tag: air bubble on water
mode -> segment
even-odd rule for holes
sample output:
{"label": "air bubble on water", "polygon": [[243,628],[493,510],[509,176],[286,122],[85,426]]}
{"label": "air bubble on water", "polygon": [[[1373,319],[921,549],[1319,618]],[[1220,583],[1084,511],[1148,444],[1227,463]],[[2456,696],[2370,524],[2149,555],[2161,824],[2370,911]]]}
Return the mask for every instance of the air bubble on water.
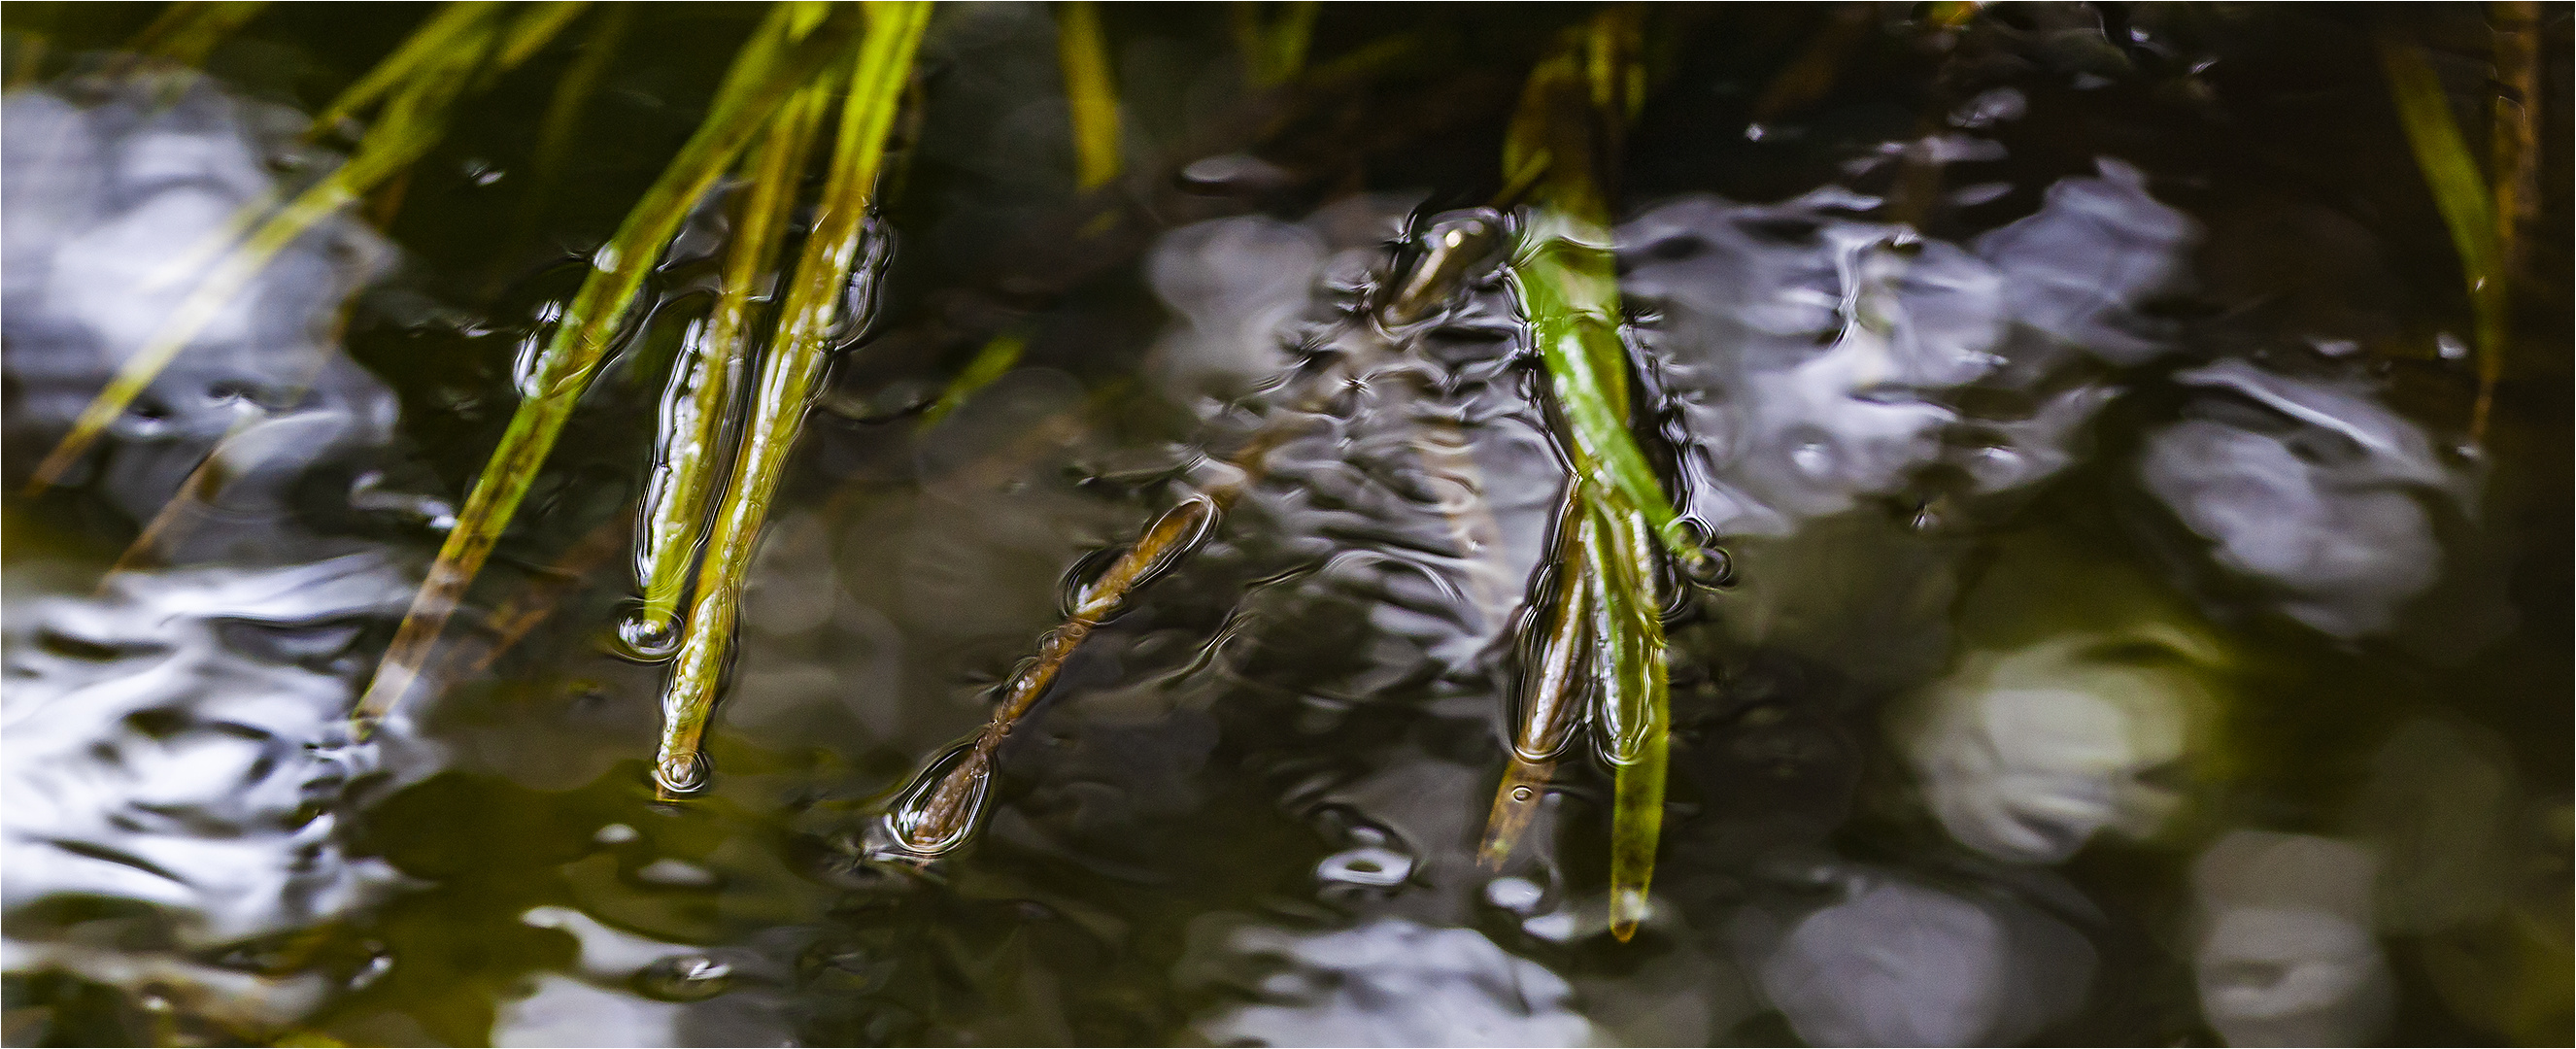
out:
{"label": "air bubble on water", "polygon": [[641,835],[635,828],[623,823],[613,823],[602,827],[594,834],[593,839],[596,843],[610,846],[626,844],[639,840]]}
{"label": "air bubble on water", "polygon": [[702,867],[676,859],[665,858],[656,860],[636,871],[635,880],[648,885],[669,888],[700,889],[716,887],[720,880],[716,874]]}
{"label": "air bubble on water", "polygon": [[1485,901],[1492,906],[1520,915],[1528,915],[1540,905],[1545,895],[1545,888],[1532,881],[1514,875],[1494,879],[1486,884],[1484,895]]}
{"label": "air bubble on water", "polygon": [[346,981],[346,987],[352,991],[362,990],[381,980],[394,967],[394,960],[391,954],[383,950],[381,945],[376,945],[373,952]]}
{"label": "air bubble on water", "polygon": [[686,954],[667,957],[655,961],[635,973],[629,982],[638,993],[658,1000],[676,1002],[694,1002],[716,997],[730,989],[734,979],[733,967],[724,961],[701,954]]}
{"label": "air bubble on water", "polygon": [[870,850],[874,859],[917,860],[943,854],[966,840],[977,822],[989,788],[989,770],[971,777],[966,805],[968,816],[934,840],[921,840],[928,831],[928,805],[943,780],[964,763],[973,759],[974,745],[970,742],[955,747],[924,768],[896,799],[885,814],[883,823],[891,838],[884,848]]}
{"label": "air bubble on water", "polygon": [[621,618],[615,631],[620,655],[639,662],[660,662],[671,658],[679,649],[682,632],[676,619],[667,614],[658,614],[639,608]]}
{"label": "air bubble on water", "polygon": [[1368,845],[1343,851],[1327,857],[1318,864],[1315,877],[1326,883],[1371,888],[1388,888],[1403,884],[1411,875],[1415,860],[1410,856],[1390,848]]}
{"label": "air bubble on water", "polygon": [[666,755],[657,765],[652,775],[657,787],[667,794],[678,795],[693,793],[704,788],[710,779],[710,763],[702,752]]}

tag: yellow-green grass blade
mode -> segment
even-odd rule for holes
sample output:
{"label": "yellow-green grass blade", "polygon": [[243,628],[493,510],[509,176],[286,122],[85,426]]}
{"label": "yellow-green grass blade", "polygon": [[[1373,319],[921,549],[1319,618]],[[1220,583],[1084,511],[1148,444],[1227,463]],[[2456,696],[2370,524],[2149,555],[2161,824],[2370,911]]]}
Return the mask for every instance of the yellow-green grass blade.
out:
{"label": "yellow-green grass blade", "polygon": [[1122,167],[1122,134],[1115,81],[1096,5],[1088,0],[1067,0],[1057,6],[1059,57],[1064,79],[1075,154],[1077,185],[1086,191],[1116,179]]}
{"label": "yellow-green grass blade", "polygon": [[579,123],[614,61],[633,16],[633,4],[625,0],[605,4],[579,54],[556,83],[539,126],[537,142],[532,152],[530,180],[519,205],[513,233],[514,243],[525,244],[532,235],[569,162]]}
{"label": "yellow-green grass blade", "polygon": [[1596,648],[1602,691],[1599,724],[1603,748],[1615,771],[1610,918],[1613,935],[1625,942],[1644,918],[1659,840],[1669,733],[1669,697],[1665,639],[1658,614],[1654,545],[1641,516],[1621,510],[1612,499],[1586,501],[1597,517],[1585,568],[1604,579],[1594,628],[1603,638]]}
{"label": "yellow-green grass blade", "polygon": [[200,65],[213,48],[261,14],[269,5],[263,0],[183,0],[173,4],[131,42],[129,50],[187,65]]}
{"label": "yellow-green grass blade", "polygon": [[643,518],[636,545],[636,566],[643,593],[643,608],[620,629],[628,643],[645,655],[666,655],[675,632],[679,606],[689,580],[720,463],[717,455],[724,425],[733,417],[740,377],[752,355],[754,296],[776,265],[777,250],[794,210],[809,147],[829,101],[820,86],[801,90],[779,110],[749,166],[738,225],[728,251],[721,290],[711,317],[697,329],[675,366],[662,408],[655,460],[643,498]]}
{"label": "yellow-green grass blade", "polygon": [[793,37],[798,8],[782,3],[739,55],[701,126],[630,212],[608,244],[594,255],[593,268],[549,336],[506,431],[469,496],[354,715],[362,728],[385,716],[409,690],[446,623],[516,511],[582,393],[608,353],[644,279],[687,214],[782,103],[845,48],[845,34],[835,29]]}
{"label": "yellow-green grass blade", "polygon": [[2508,289],[2494,206],[2487,183],[2455,119],[2437,74],[2418,48],[2384,33],[2377,42],[2395,106],[2420,170],[2454,242],[2471,302],[2481,391],[2471,421],[2472,440],[2482,438],[2509,334]]}
{"label": "yellow-green grass blade", "polygon": [[658,791],[668,798],[686,795],[707,782],[701,743],[733,636],[743,587],[760,532],[829,355],[855,269],[870,262],[868,220],[886,144],[932,6],[924,0],[875,3],[851,76],[838,127],[831,173],[780,314],[777,334],[762,366],[730,484],[714,524],[672,674],[663,698],[664,731],[652,774]]}
{"label": "yellow-green grass blade", "polygon": [[1016,332],[1007,332],[987,342],[965,368],[924,412],[919,423],[919,429],[928,430],[965,403],[973,394],[995,381],[1015,367],[1026,349],[1026,336]]}
{"label": "yellow-green grass blade", "polygon": [[1279,5],[1283,10],[1274,18],[1264,18],[1263,4],[1249,0],[1236,0],[1230,6],[1230,20],[1237,48],[1245,66],[1247,81],[1255,87],[1273,87],[1295,78],[1303,69],[1312,36],[1312,27],[1321,6],[1313,0],[1293,0]]}
{"label": "yellow-green grass blade", "polygon": [[404,84],[431,67],[452,62],[454,54],[473,37],[488,30],[490,21],[498,15],[502,5],[494,0],[456,0],[441,7],[389,55],[332,101],[312,122],[316,133],[323,133],[401,89]]}
{"label": "yellow-green grass blade", "polygon": [[522,8],[506,30],[493,63],[494,73],[512,70],[538,52],[589,6],[587,0],[537,0]]}
{"label": "yellow-green grass blade", "polygon": [[244,241],[223,254],[92,400],[68,432],[34,471],[30,490],[40,492],[58,481],[188,344],[222,313],[282,250],[426,152],[443,132],[450,107],[492,42],[487,23],[456,37],[441,59],[419,69],[387,107],[384,117],[348,161],[259,223]]}

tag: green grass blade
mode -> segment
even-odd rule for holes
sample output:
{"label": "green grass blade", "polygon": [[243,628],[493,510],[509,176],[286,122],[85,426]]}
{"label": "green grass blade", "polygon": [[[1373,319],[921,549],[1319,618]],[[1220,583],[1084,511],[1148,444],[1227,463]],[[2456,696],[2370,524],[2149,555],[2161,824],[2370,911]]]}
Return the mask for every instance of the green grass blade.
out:
{"label": "green grass blade", "polygon": [[2456,121],[2437,75],[2418,48],[2383,32],[2378,41],[2380,55],[2401,124],[2459,256],[2473,315],[2481,390],[2471,423],[2472,440],[2482,439],[2496,379],[2501,375],[2504,349],[2509,335],[2508,289],[2494,203],[2485,178]]}
{"label": "green grass blade", "polygon": [[643,497],[643,521],[637,537],[637,572],[643,591],[643,608],[620,629],[640,653],[662,654],[674,638],[680,602],[689,580],[716,477],[721,431],[733,414],[740,376],[751,356],[753,296],[774,268],[777,250],[793,211],[811,143],[828,101],[819,88],[806,88],[781,107],[751,163],[739,221],[727,257],[721,292],[709,321],[676,362],[663,405],[654,466]]}
{"label": "green grass blade", "polygon": [[1238,52],[1244,63],[1247,82],[1256,87],[1273,87],[1294,79],[1303,69],[1312,36],[1312,27],[1321,6],[1312,0],[1294,0],[1280,5],[1284,10],[1275,18],[1264,18],[1261,3],[1238,0],[1230,5],[1230,20]]}
{"label": "green grass blade", "polygon": [[1015,367],[1026,349],[1026,337],[1013,331],[996,337],[986,344],[922,415],[918,427],[926,431],[965,403],[973,394],[1001,377]]}
{"label": "green grass blade", "polygon": [[401,89],[403,85],[433,66],[452,61],[453,55],[477,34],[485,31],[502,6],[493,0],[457,0],[441,7],[394,51],[343,92],[312,121],[316,133],[325,132]]}
{"label": "green grass blade", "polygon": [[[633,3],[620,0],[606,5],[582,51],[557,82],[539,126],[537,143],[532,153],[530,178],[513,224],[515,244],[525,245],[537,228],[571,158],[579,122],[613,64],[633,16]],[[516,249],[501,254],[505,258],[516,256]]]}
{"label": "green grass blade", "polygon": [[506,31],[493,62],[495,73],[513,69],[538,52],[589,6],[587,0],[539,0],[522,9]]}
{"label": "green grass blade", "polygon": [[262,273],[279,252],[426,152],[443,132],[449,109],[492,42],[489,24],[480,24],[451,39],[453,46],[416,73],[387,107],[384,117],[348,161],[259,223],[244,241],[223,254],[85,408],[66,435],[35,469],[29,488],[38,493],[56,483],[171,362]]}
{"label": "green grass blade", "polygon": [[1122,163],[1122,135],[1115,82],[1096,6],[1088,0],[1068,0],[1057,7],[1059,57],[1064,79],[1076,161],[1077,185],[1086,190],[1108,183],[1119,175]]}
{"label": "green grass blade", "polygon": [[684,796],[706,784],[706,768],[699,748],[738,617],[741,593],[759,535],[831,348],[854,271],[870,262],[867,223],[886,144],[932,6],[925,0],[875,3],[849,82],[836,137],[831,174],[780,314],[778,333],[763,364],[732,478],[716,520],[663,703],[663,736],[652,774],[659,792],[668,797]]}
{"label": "green grass blade", "polygon": [[1627,941],[1645,916],[1660,833],[1669,729],[1666,645],[1660,619],[1658,545],[1689,563],[1704,555],[1677,527],[1677,516],[1630,430],[1629,351],[1619,331],[1623,316],[1610,246],[1607,180],[1624,126],[1643,99],[1643,77],[1635,60],[1641,30],[1634,7],[1614,7],[1598,15],[1534,68],[1506,135],[1502,173],[1514,184],[1527,180],[1533,205],[1510,271],[1523,319],[1545,365],[1574,474],[1570,480],[1588,523],[1582,549],[1558,564],[1587,580],[1598,749],[1615,769],[1610,920],[1615,937]]}
{"label": "green grass blade", "polygon": [[185,65],[201,65],[212,49],[264,12],[269,5],[263,0],[186,0],[172,5],[132,41],[128,48],[136,53],[162,58]]}
{"label": "green grass blade", "polygon": [[687,214],[787,97],[812,79],[845,45],[843,33],[818,31],[790,44],[798,8],[781,4],[738,57],[705,121],[627,216],[609,243],[594,255],[593,268],[548,338],[516,412],[460,513],[354,715],[362,727],[384,717],[409,690],[454,609],[507,526],[596,369],[605,358],[640,285]]}

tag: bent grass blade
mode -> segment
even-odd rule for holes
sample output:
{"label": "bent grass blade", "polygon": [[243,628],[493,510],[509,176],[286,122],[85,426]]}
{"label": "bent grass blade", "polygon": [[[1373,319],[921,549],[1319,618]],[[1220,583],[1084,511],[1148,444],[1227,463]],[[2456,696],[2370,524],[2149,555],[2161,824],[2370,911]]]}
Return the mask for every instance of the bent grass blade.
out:
{"label": "bent grass blade", "polygon": [[777,335],[761,370],[732,478],[713,530],[663,703],[663,734],[652,772],[658,793],[670,799],[702,789],[708,776],[700,748],[732,639],[744,582],[760,532],[829,355],[844,305],[855,298],[863,310],[868,296],[846,296],[855,274],[872,283],[885,257],[885,240],[867,227],[886,144],[931,9],[927,0],[876,4],[852,70],[839,124],[830,178],[779,317]]}
{"label": "bent grass blade", "polygon": [[1534,207],[1512,262],[1512,282],[1530,338],[1542,357],[1572,468],[1585,541],[1570,561],[1560,554],[1559,570],[1576,573],[1589,600],[1591,670],[1597,694],[1596,746],[1615,768],[1610,929],[1625,942],[1644,918],[1660,831],[1669,717],[1665,641],[1658,613],[1656,547],[1693,566],[1704,556],[1683,527],[1629,428],[1629,351],[1620,331],[1622,312],[1610,247],[1607,175],[1622,129],[1643,98],[1642,72],[1634,60],[1641,32],[1636,8],[1614,7],[1601,13],[1534,68],[1506,137],[1503,171],[1511,181],[1536,168],[1530,194]]}
{"label": "bent grass blade", "polygon": [[711,317],[695,333],[674,367],[662,407],[656,454],[643,499],[643,517],[636,541],[636,566],[644,603],[625,639],[643,655],[666,655],[708,513],[724,426],[734,417],[740,378],[753,352],[753,296],[774,269],[778,247],[792,215],[810,146],[828,101],[820,87],[809,87],[791,98],[777,113],[749,169],[738,228],[728,251],[720,294]]}
{"label": "bent grass blade", "polygon": [[808,83],[846,44],[845,22],[832,20],[798,37],[794,25],[804,17],[796,4],[780,4],[738,56],[704,122],[626,217],[616,234],[594,257],[592,270],[548,338],[519,407],[472,491],[353,715],[362,730],[390,712],[412,685],[446,623],[523,499],[583,391],[609,351],[644,279],[687,214],[791,93]]}

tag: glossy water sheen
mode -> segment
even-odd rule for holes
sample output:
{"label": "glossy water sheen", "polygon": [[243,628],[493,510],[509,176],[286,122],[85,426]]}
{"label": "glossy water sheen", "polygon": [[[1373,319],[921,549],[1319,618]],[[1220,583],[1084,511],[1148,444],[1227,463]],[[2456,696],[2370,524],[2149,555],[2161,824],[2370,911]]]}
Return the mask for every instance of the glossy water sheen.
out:
{"label": "glossy water sheen", "polygon": [[[363,740],[343,720],[517,398],[514,374],[621,215],[691,129],[752,12],[642,6],[551,172],[530,145],[589,20],[471,103],[401,194],[298,240],[117,424],[75,484],[36,500],[13,494],[90,394],[152,332],[237,206],[293,192],[333,161],[299,121],[401,38],[417,12],[313,4],[261,17],[209,58],[212,80],[61,74],[73,52],[125,39],[153,10],[1,8],[15,85],[36,32],[53,63],[0,104],[0,367],[6,382],[5,1037],[8,1044],[1150,1044],[2439,1044],[2564,1041],[2569,1025],[2568,12],[2542,7],[2543,204],[2514,287],[2516,335],[2486,442],[2469,444],[2471,321],[2448,236],[2395,117],[2362,15],[2285,7],[2001,5],[1944,29],[1935,6],[1657,8],[1648,103],[1626,140],[1612,240],[1647,452],[1709,560],[1670,576],[1672,763],[1652,900],[1632,942],[1609,935],[1610,786],[1599,721],[1573,721],[1514,853],[1489,870],[1475,854],[1510,754],[1525,639],[1568,472],[1503,259],[1428,250],[1479,223],[1518,83],[1575,9],[1324,8],[1308,54],[1324,65],[1407,31],[1415,46],[1282,120],[1246,91],[1225,9],[1101,7],[1131,174],[1085,204],[1044,8],[944,6],[924,42],[921,121],[888,181],[889,263],[868,337],[824,382],[755,554],[698,794],[660,804],[649,779],[669,635],[638,627],[631,550],[671,370],[722,288],[730,220],[702,209],[648,284],[650,313],[605,367],[404,714]],[[934,856],[893,846],[1002,685],[1151,521],[1217,489],[1224,508],[1099,624],[995,751],[971,829]],[[2467,6],[2390,14],[2384,29],[2424,45],[2481,144],[2488,25]],[[941,393],[995,339],[1020,348],[970,393]]]}

